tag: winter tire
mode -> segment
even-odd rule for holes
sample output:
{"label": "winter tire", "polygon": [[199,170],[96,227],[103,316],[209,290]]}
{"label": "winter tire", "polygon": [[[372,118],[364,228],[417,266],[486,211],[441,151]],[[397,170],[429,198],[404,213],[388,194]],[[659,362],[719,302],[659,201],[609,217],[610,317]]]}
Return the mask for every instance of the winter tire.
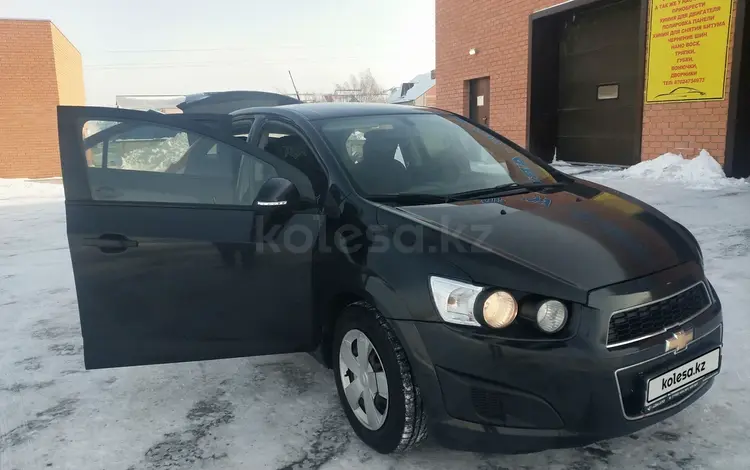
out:
{"label": "winter tire", "polygon": [[350,305],[342,313],[335,327],[332,361],[338,393],[346,415],[355,432],[362,441],[377,451],[384,454],[408,451],[426,438],[426,418],[419,390],[414,381],[409,363],[404,350],[387,321],[375,308],[366,303],[361,302]]}

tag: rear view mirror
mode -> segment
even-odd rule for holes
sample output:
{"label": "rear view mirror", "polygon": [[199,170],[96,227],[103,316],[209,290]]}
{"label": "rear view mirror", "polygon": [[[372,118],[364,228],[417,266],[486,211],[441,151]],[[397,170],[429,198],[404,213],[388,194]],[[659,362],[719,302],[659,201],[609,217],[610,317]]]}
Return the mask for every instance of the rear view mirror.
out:
{"label": "rear view mirror", "polygon": [[267,180],[261,187],[255,198],[253,205],[259,208],[274,209],[294,209],[299,205],[300,199],[300,195],[298,190],[292,182],[284,178],[275,177]]}

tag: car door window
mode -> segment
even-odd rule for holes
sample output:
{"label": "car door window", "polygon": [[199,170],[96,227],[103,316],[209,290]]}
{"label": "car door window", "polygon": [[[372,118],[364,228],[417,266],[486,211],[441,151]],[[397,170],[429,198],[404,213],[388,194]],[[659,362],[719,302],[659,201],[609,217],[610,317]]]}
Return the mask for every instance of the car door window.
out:
{"label": "car door window", "polygon": [[283,160],[304,173],[311,181],[316,197],[320,196],[325,190],[327,179],[320,163],[317,159],[313,150],[297,130],[288,124],[273,120],[268,120],[262,127],[259,143],[260,147],[267,152]]}
{"label": "car door window", "polygon": [[88,167],[88,177],[92,198],[96,200],[111,200],[133,202],[250,205],[261,186],[268,178],[278,175],[272,165],[226,144],[200,134],[142,121],[87,121],[83,127],[83,139]]}
{"label": "car door window", "polygon": [[247,118],[237,122],[233,123],[233,127],[232,132],[234,137],[246,143],[254,120],[253,118]]}

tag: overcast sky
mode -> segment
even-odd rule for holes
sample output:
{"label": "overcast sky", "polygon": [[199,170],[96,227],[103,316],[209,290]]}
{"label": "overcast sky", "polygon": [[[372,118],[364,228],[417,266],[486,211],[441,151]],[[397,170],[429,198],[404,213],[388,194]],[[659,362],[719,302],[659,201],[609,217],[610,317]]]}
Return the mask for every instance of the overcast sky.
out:
{"label": "overcast sky", "polygon": [[116,94],[182,94],[213,90],[246,89],[293,92],[287,70],[291,69],[300,92],[326,92],[352,75],[369,68],[382,87],[394,86],[434,68],[434,0],[55,0],[0,0],[0,17],[51,19],[80,51],[83,57],[88,105],[112,105]]}

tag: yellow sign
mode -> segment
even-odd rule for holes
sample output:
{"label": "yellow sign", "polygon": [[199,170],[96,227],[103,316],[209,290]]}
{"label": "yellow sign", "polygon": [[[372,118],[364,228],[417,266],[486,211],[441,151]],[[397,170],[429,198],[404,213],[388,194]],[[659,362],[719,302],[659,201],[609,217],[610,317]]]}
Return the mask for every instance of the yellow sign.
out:
{"label": "yellow sign", "polygon": [[648,56],[648,69],[646,103],[700,101],[719,100],[724,98],[731,16],[732,0],[650,0],[650,42]]}

